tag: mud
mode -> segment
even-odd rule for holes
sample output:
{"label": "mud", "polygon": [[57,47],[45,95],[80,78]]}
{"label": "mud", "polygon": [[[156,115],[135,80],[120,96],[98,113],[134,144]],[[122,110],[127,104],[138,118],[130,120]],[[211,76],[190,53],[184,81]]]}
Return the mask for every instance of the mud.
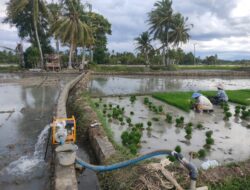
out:
{"label": "mud", "polygon": [[[161,102],[152,98],[149,99],[157,106],[162,105],[164,109],[165,113],[169,113],[173,116],[174,124],[168,124],[165,120],[165,114],[156,114],[148,109],[143,103],[144,96],[142,96],[137,98],[138,100],[133,104],[131,104],[129,98],[104,98],[103,102],[107,104],[119,105],[126,108],[125,116],[131,118],[133,123],[143,123],[145,129],[147,126],[147,122],[151,120],[153,124],[152,127],[152,131],[144,130],[141,144],[140,153],[152,151],[158,149],[168,149],[173,150],[178,145],[180,145],[182,149],[182,153],[189,159],[189,152],[196,152],[201,149],[202,149],[206,139],[205,132],[209,130],[213,131],[213,136],[215,143],[205,159],[217,160],[221,164],[237,161],[242,161],[248,159],[250,156],[250,152],[247,151],[250,144],[249,136],[250,134],[250,130],[246,128],[248,122],[239,118],[233,117],[228,121],[223,120],[224,115],[223,110],[219,107],[215,107],[214,113],[196,113],[192,111],[189,114],[174,107]],[[185,117],[185,123],[191,122],[194,124],[192,138],[190,141],[185,138],[186,134],[184,128],[177,128],[175,125],[175,118],[181,116]],[[119,122],[115,121],[110,123],[114,136],[115,141],[121,144],[121,137],[122,132],[128,129],[128,125],[121,126]],[[200,130],[194,127],[199,123],[203,124],[204,129]],[[196,159],[197,160],[193,160],[198,166],[204,161]],[[230,103],[230,111],[234,114],[234,105]],[[153,117],[157,117],[161,120],[158,122],[152,121]],[[130,113],[132,111],[136,114],[131,117]]]}

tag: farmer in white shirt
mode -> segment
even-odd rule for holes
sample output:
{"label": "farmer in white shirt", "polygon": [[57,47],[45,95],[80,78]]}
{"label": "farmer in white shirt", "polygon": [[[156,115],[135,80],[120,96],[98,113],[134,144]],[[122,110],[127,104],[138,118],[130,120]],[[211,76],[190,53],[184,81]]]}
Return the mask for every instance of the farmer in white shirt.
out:
{"label": "farmer in white shirt", "polygon": [[195,110],[199,112],[202,111],[206,111],[208,112],[213,111],[213,106],[209,99],[201,94],[202,93],[193,93],[192,98],[195,99],[195,103],[194,106]]}

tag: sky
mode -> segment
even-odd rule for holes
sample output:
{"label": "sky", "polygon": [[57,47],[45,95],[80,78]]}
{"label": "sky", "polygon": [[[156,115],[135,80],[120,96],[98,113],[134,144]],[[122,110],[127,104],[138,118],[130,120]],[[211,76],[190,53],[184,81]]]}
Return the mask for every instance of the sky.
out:
{"label": "sky", "polygon": [[[179,12],[184,16],[189,18],[188,23],[194,25],[190,32],[191,38],[188,43],[182,46],[185,52],[194,51],[194,43],[196,48],[196,56],[203,58],[207,56],[217,54],[220,59],[234,60],[243,59],[250,59],[250,0],[173,0],[173,8],[175,12]],[[93,11],[98,12],[108,19],[112,26],[112,35],[108,37],[108,47],[109,51],[121,52],[126,51],[133,52],[135,49],[135,43],[134,39],[149,28],[147,21],[147,13],[151,11],[154,7],[155,0],[89,0],[87,1],[93,5]],[[20,39],[18,38],[16,29],[6,24],[0,23],[0,46],[14,47]],[[2,21],[6,13],[6,3],[9,0],[0,0],[0,21]],[[29,46],[26,42],[24,46]],[[81,2],[86,3],[86,1]]]}

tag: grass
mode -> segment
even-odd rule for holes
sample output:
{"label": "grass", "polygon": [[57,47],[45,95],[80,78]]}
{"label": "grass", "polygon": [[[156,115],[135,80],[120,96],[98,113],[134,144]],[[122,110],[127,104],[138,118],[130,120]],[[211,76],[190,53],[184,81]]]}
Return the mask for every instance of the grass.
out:
{"label": "grass", "polygon": [[[152,96],[157,99],[176,107],[187,112],[189,112],[191,107],[191,97],[193,92],[163,92],[159,93],[154,93]],[[250,89],[246,89],[244,90],[230,90],[226,91],[229,97],[229,101],[235,103],[243,105],[250,105]],[[205,95],[206,96],[214,96],[216,95],[216,91],[202,91],[201,93]]]}
{"label": "grass", "polygon": [[244,68],[250,68],[249,66],[235,65],[178,65],[178,69],[181,70],[244,70]]}
{"label": "grass", "polygon": [[187,112],[191,111],[190,110],[190,104],[191,106],[190,97],[192,96],[192,92],[168,92],[166,93],[156,93],[152,95],[155,98],[162,101],[174,106],[175,106]]}
{"label": "grass", "polygon": [[250,69],[250,66],[238,65],[171,65],[170,69],[165,66],[159,65],[151,65],[150,67],[146,67],[143,65],[139,66],[127,65],[102,65],[92,64],[91,66],[90,64],[90,69],[97,72],[129,72],[133,73],[138,72],[155,72],[168,71],[195,70],[224,70],[233,71],[242,70],[246,70]]}
{"label": "grass", "polygon": [[210,190],[249,190],[250,188],[250,177],[248,176],[246,177],[242,177],[230,179],[226,180],[226,181],[219,184],[211,185],[209,187]]}
{"label": "grass", "polygon": [[0,67],[0,73],[13,72],[21,71],[22,69],[20,67],[10,66],[8,67]]}
{"label": "grass", "polygon": [[[227,90],[226,92],[228,95],[230,103],[231,102],[243,105],[250,105],[250,89],[245,89],[243,90]],[[204,95],[210,96],[213,96],[217,93],[214,91],[210,91],[208,92],[204,92],[203,91]]]}

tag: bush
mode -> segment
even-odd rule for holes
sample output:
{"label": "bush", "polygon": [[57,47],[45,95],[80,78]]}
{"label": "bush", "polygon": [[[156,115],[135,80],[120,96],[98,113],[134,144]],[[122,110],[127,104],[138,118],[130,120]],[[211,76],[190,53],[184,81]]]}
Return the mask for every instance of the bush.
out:
{"label": "bush", "polygon": [[24,54],[24,58],[25,66],[26,68],[30,68],[37,67],[40,60],[40,54],[38,48],[32,46],[28,48],[27,48]]}
{"label": "bush", "polygon": [[181,153],[181,147],[179,145],[175,147],[175,151],[178,153]]}

